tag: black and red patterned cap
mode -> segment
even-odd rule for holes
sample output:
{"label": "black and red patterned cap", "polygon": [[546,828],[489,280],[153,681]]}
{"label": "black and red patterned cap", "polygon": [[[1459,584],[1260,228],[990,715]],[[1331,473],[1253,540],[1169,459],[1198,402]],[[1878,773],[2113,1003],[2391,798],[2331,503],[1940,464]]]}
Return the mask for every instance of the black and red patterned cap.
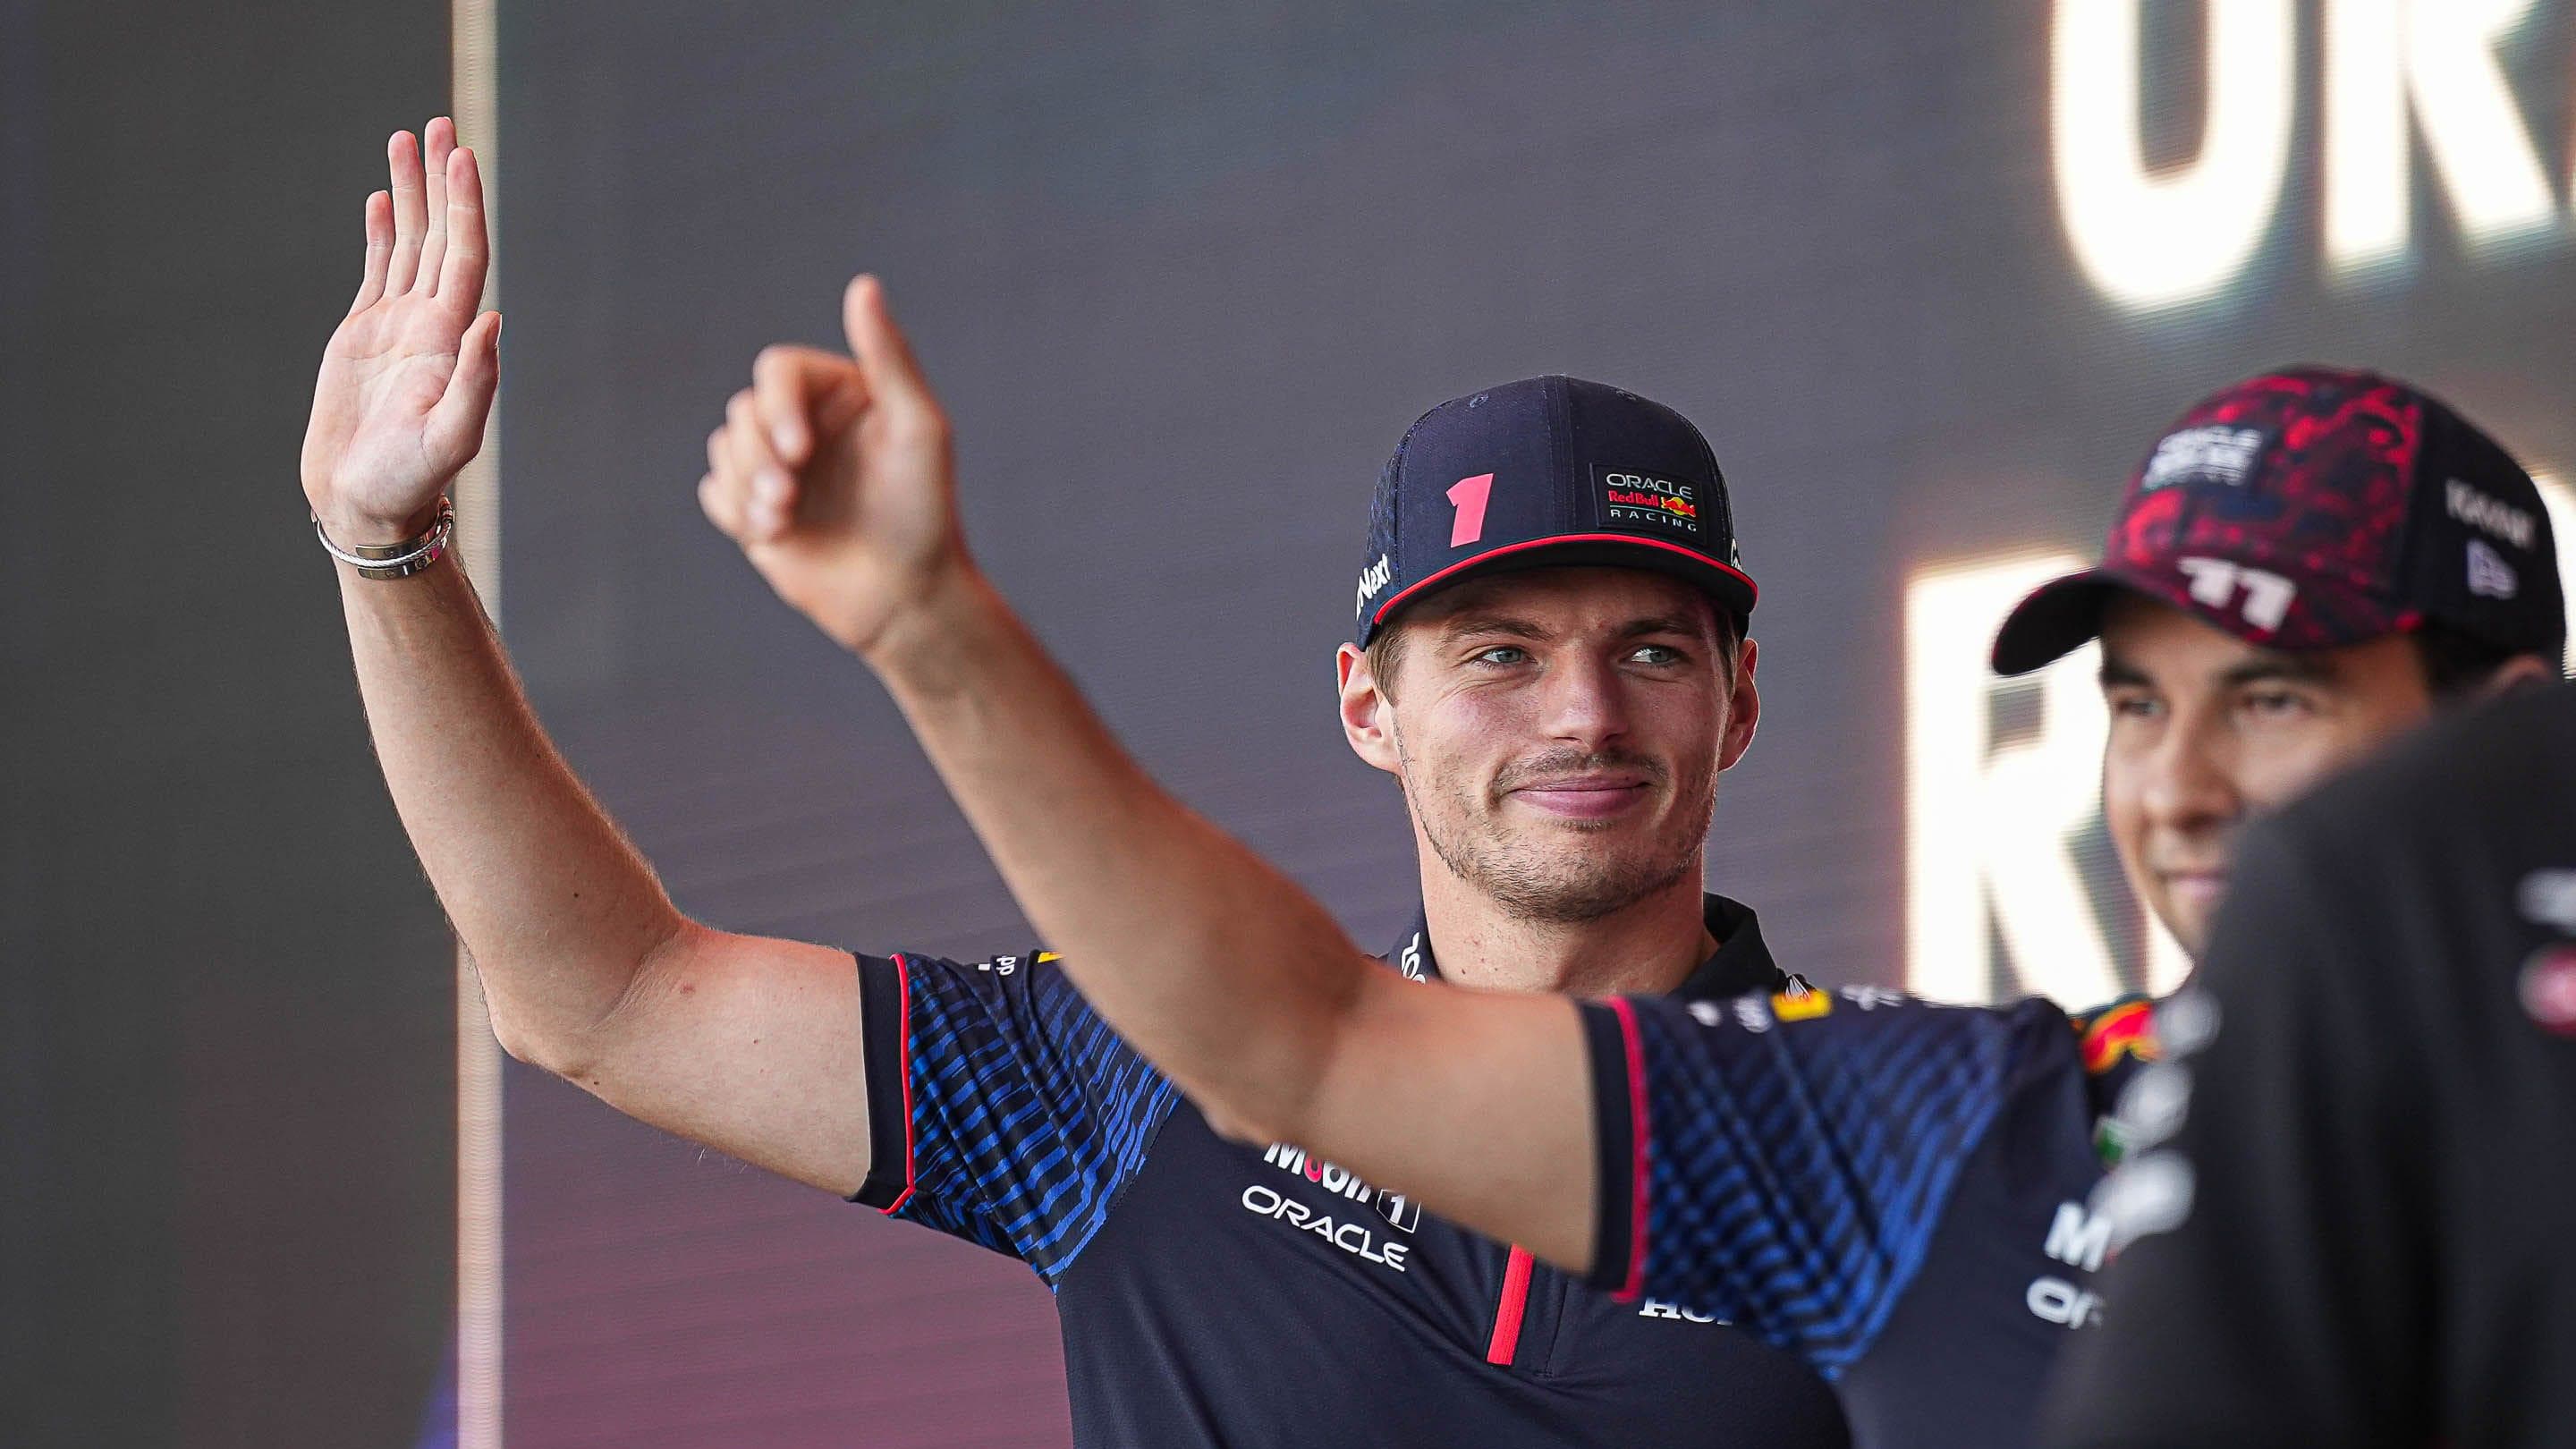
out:
{"label": "black and red patterned cap", "polygon": [[2528,473],[2495,441],[2436,398],[2402,381],[2361,371],[2299,365],[2247,379],[2201,401],[2168,430],[2129,480],[2098,566],[2044,584],[2015,606],[1994,641],[1992,667],[2005,676],[2036,670],[2097,636],[2105,604],[2122,589],[2164,602],[2251,644],[2290,651],[2343,647],[2434,621],[2505,650],[2561,659],[2567,620],[2547,509]]}

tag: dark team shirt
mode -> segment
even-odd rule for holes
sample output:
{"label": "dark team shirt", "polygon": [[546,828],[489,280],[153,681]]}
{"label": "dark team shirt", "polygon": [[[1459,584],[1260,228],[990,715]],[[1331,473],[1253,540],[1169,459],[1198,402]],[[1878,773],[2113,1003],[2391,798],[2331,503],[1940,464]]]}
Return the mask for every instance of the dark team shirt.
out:
{"label": "dark team shirt", "polygon": [[[1572,1445],[1843,1446],[1849,1438],[1831,1388],[1795,1358],[1675,1303],[1613,1300],[1507,1246],[1468,1233],[1294,1145],[1230,1143],[1094,1013],[1044,952],[964,964],[909,955],[861,959],[873,1170],[855,1200],[1023,1260],[1054,1292],[1062,1329],[1076,1443],[1087,1446]],[[1675,999],[1712,1000],[1785,986],[1748,909],[1710,896],[1707,921],[1722,946]],[[1417,928],[1389,962],[1412,978],[1437,975],[1426,932]]]}
{"label": "dark team shirt", "polygon": [[1875,987],[1708,1002],[1624,998],[1584,1006],[1597,1102],[1600,1191],[1595,1286],[1690,1304],[1799,1355],[1839,1383],[1857,1444],[1993,1449],[2031,1442],[2048,1369],[2070,1333],[2097,1321],[2101,1305],[2087,1281],[2100,1264],[2107,1234],[2086,1203],[2103,1170],[2096,1132],[2114,1088],[2152,1047],[2147,1003],[2131,1000],[2075,1020],[2043,1000],[2006,1008],[1942,1007]]}
{"label": "dark team shirt", "polygon": [[2113,1268],[2119,1313],[2071,1362],[2052,1409],[2051,1442],[2090,1449],[2191,1445],[2576,1445],[2576,935],[2576,693],[2563,686],[2504,701],[2412,742],[2250,833],[2201,974],[2166,1013],[2174,1059],[2141,1076],[2121,1106],[2134,1154],[2102,1195],[2120,1235],[2139,1235]]}

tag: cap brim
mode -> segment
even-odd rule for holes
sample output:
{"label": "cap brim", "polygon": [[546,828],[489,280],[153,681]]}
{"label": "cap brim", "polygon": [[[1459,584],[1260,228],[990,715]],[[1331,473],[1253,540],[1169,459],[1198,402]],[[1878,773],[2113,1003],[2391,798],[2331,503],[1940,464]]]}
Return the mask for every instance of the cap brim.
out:
{"label": "cap brim", "polygon": [[2009,677],[2041,668],[2099,636],[2107,602],[2123,593],[2176,609],[2217,630],[2259,647],[2292,652],[2348,646],[2414,627],[2421,616],[2355,590],[2346,581],[2290,572],[2294,599],[2275,628],[2257,628],[2233,594],[2223,606],[2197,599],[2181,579],[2158,572],[2099,566],[2050,581],[2026,596],[2007,616],[1994,641],[1991,658],[1995,673]]}
{"label": "cap brim", "polygon": [[1740,622],[1748,620],[1758,598],[1758,587],[1746,574],[1689,549],[1655,540],[1616,534],[1582,534],[1507,544],[1447,566],[1386,599],[1370,618],[1371,633],[1385,625],[1402,608],[1434,592],[1479,577],[1538,568],[1595,566],[1641,569],[1677,578],[1706,592]]}
{"label": "cap brim", "polygon": [[2103,611],[2113,593],[2129,585],[2102,570],[2088,569],[2047,582],[2024,597],[2008,614],[1993,643],[1991,661],[1995,673],[2009,677],[2040,669],[2098,637]]}

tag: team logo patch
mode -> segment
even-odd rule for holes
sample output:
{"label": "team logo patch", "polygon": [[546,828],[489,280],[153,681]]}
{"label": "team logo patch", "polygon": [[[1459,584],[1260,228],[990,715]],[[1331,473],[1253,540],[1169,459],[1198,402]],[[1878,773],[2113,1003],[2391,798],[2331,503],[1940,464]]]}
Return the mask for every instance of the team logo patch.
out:
{"label": "team logo patch", "polygon": [[2142,473],[2138,491],[2148,493],[2184,484],[2244,487],[2267,438],[2260,429],[2211,425],[2177,431],[2161,440]]}
{"label": "team logo patch", "polygon": [[1700,510],[1705,501],[1703,485],[1646,472],[1595,465],[1592,470],[1599,496],[1603,525],[1631,532],[1677,536],[1697,541],[1704,537]]}

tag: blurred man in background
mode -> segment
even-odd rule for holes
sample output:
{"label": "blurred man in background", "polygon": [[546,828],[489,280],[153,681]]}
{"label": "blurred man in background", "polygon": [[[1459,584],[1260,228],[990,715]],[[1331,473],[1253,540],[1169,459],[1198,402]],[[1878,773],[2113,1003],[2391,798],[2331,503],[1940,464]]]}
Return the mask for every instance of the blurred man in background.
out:
{"label": "blurred man in background", "polygon": [[2500,445],[2439,400],[2401,381],[2363,372],[2307,366],[2257,375],[2202,400],[2169,429],[2128,484],[2098,566],[2039,587],[2009,615],[1993,647],[1994,668],[2007,677],[2038,669],[2097,636],[2110,723],[2103,769],[2104,816],[2136,895],[2196,959],[2229,879],[2231,835],[2251,816],[2281,804],[2449,704],[2559,674],[2567,618],[2548,516],[2533,480]]}
{"label": "blurred man in background", "polygon": [[[387,782],[420,857],[477,966],[501,1044],[641,1119],[791,1177],[1024,1260],[1055,1293],[1080,1444],[1841,1445],[1847,1432],[1830,1389],[1798,1362],[1698,1313],[1616,1304],[1289,1143],[1229,1143],[1084,1005],[1051,957],[1035,951],[977,963],[871,956],[714,930],[686,918],[547,742],[448,544],[445,488],[478,447],[497,378],[499,317],[476,315],[487,246],[476,163],[443,120],[391,142],[392,190],[367,201],[364,284],[326,351],[303,460],[304,489],[339,574],[357,672]],[[1786,987],[1746,909],[1700,891],[1715,772],[1741,755],[1756,722],[1749,582],[1735,567],[1723,486],[1704,440],[1676,414],[1616,390],[1549,378],[1451,405],[1452,442],[1500,455],[1545,449],[1553,428],[1596,429],[1618,467],[1555,501],[1515,493],[1510,472],[1406,476],[1431,536],[1393,540],[1360,595],[1430,588],[1414,564],[1460,546],[1502,559],[1544,548],[1614,566],[1560,572],[1537,606],[1576,633],[1555,643],[1476,621],[1438,646],[1452,681],[1523,679],[1537,654],[1575,650],[1575,671],[1543,692],[1464,684],[1452,693],[1439,749],[1469,759],[1507,719],[1551,732],[1547,751],[1520,761],[1518,818],[1500,834],[1447,798],[1415,801],[1425,849],[1473,861],[1454,875],[1426,870],[1425,922],[1396,954],[1405,971],[1550,990],[1678,991],[1699,1000]],[[773,348],[711,442],[703,501],[776,590],[879,672],[942,765],[1008,789],[968,797],[975,823],[1007,870],[1029,862],[1014,840],[1112,874],[1087,900],[1190,894],[1222,917],[1237,895],[1206,867],[1241,855],[1134,851],[1120,829],[1070,830],[1068,798],[1115,807],[1063,748],[1106,738],[966,554],[953,509],[948,426],[871,279],[845,298],[852,356]],[[1195,962],[1232,947],[1225,924],[1112,907],[1099,921],[1138,953]],[[1011,748],[1026,725],[1052,728],[1053,748]],[[1169,807],[1147,781],[1127,797]]]}
{"label": "blurred man in background", "polygon": [[2251,1446],[2565,1445],[2576,1440],[2576,1262],[2564,1246],[2576,1153],[2576,689],[2534,688],[2427,735],[2293,807],[2252,834],[2203,970],[2166,1012],[2169,1060],[2143,1072],[2121,1108],[2132,1154],[2102,1194],[2116,1241],[2136,1238],[2107,1277],[2120,1311],[2068,1364],[2049,1440],[2076,1449]]}

